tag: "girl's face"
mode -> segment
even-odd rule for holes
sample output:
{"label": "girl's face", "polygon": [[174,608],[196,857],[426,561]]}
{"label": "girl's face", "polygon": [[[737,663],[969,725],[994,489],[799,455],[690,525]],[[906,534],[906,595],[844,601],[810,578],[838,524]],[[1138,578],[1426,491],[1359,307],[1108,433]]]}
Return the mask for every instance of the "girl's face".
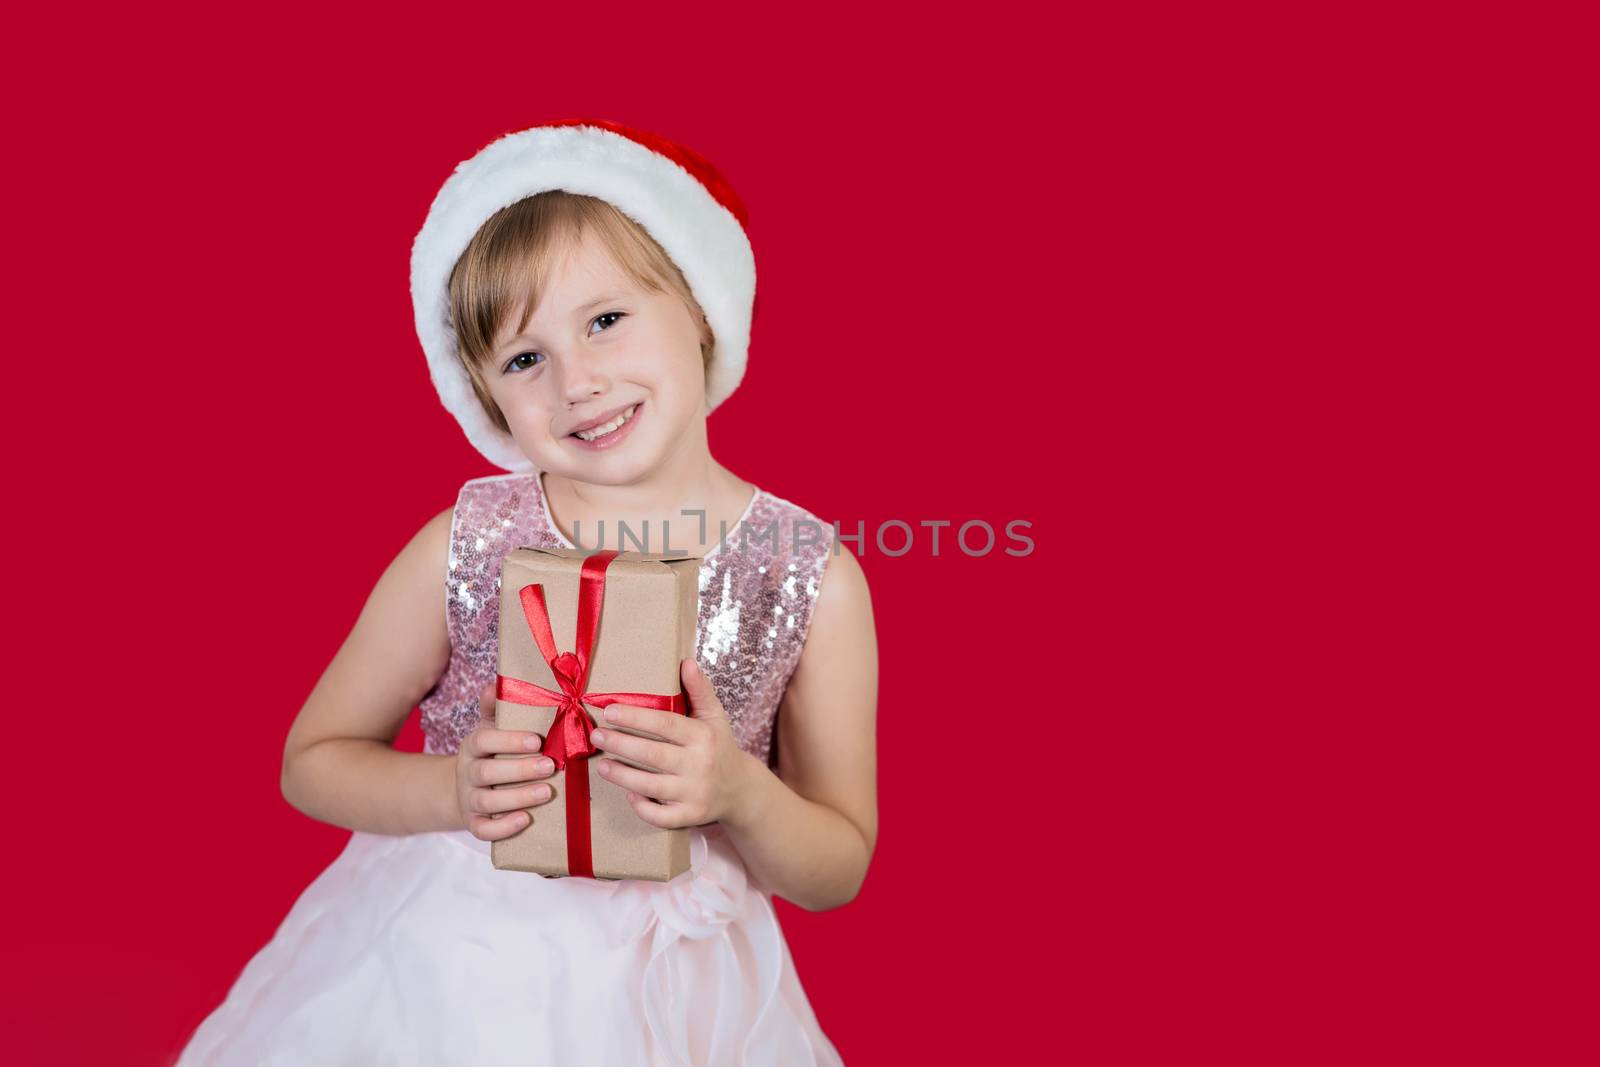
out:
{"label": "girl's face", "polygon": [[[517,314],[504,324],[484,376],[491,396],[502,411],[514,440],[538,469],[583,482],[621,486],[643,480],[696,440],[704,441],[705,396],[699,325],[687,307],[672,292],[646,293],[629,279],[598,240],[586,233],[581,243],[554,268],[542,300],[522,334],[515,334]],[[689,433],[700,419],[700,434]]]}

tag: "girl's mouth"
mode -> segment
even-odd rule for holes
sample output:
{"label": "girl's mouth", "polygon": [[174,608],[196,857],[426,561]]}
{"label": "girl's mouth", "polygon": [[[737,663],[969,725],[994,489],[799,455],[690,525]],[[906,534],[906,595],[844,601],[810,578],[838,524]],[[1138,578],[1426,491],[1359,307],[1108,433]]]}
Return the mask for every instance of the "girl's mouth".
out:
{"label": "girl's mouth", "polygon": [[573,445],[587,451],[598,451],[615,447],[630,434],[641,413],[643,402],[641,400],[605,424],[567,435],[566,440]]}

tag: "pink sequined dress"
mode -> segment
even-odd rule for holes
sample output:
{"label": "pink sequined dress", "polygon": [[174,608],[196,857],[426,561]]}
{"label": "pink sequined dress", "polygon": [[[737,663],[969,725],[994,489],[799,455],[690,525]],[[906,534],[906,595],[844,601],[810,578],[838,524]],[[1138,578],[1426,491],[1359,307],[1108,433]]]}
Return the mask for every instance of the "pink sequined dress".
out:
{"label": "pink sequined dress", "polygon": [[[354,832],[342,854],[305,889],[271,940],[245,966],[224,1000],[195,1031],[177,1063],[182,1067],[205,1065],[487,1067],[494,1065],[811,1065],[843,1062],[819,1023],[802,987],[767,890],[752,879],[720,825],[691,828],[692,868],[669,882],[546,877],[492,868],[488,844],[463,831],[396,836]],[[696,657],[722,699],[740,746],[775,766],[774,723],[779,701],[798,660],[832,543],[833,529],[796,505],[758,489],[744,515],[702,562]],[[420,706],[428,753],[453,753],[478,720],[478,694],[496,675],[499,569],[505,552],[520,545],[570,545],[551,519],[537,474],[509,474],[473,479],[462,487],[455,510],[447,575],[450,665]]]}

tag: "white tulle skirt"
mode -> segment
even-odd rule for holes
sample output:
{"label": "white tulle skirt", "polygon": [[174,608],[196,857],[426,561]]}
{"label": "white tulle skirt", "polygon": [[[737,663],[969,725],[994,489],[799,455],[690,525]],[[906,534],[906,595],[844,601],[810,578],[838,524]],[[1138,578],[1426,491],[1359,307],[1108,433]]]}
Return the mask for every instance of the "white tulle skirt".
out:
{"label": "white tulle skirt", "polygon": [[306,888],[273,937],[246,965],[224,1001],[196,1030],[176,1065],[423,1067],[497,1067],[501,1065],[817,1065],[842,1063],[807,1000],[768,895],[748,879],[742,861],[720,826],[691,829],[692,868],[669,883],[556,878],[492,868],[488,844],[463,831],[395,836],[355,832],[341,855]]}

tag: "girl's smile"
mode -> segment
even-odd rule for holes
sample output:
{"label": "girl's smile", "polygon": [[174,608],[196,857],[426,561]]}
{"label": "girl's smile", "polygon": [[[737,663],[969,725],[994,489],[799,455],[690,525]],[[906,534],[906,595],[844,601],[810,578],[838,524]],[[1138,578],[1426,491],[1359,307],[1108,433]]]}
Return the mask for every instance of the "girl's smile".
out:
{"label": "girl's smile", "polygon": [[597,451],[615,448],[628,437],[642,413],[644,401],[638,401],[619,410],[614,410],[584,421],[562,439],[572,447],[585,451]]}

